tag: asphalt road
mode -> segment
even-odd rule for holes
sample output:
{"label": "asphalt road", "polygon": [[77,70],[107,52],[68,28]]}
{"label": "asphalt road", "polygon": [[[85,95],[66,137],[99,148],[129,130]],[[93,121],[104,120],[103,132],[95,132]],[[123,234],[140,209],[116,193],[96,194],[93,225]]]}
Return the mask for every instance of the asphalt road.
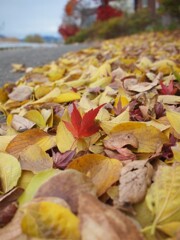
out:
{"label": "asphalt road", "polygon": [[5,83],[10,82],[14,82],[24,75],[24,73],[13,73],[11,64],[14,63],[25,64],[26,67],[32,67],[40,65],[43,65],[57,59],[62,55],[67,52],[73,51],[77,51],[81,49],[89,47],[91,45],[85,44],[80,44],[64,45],[62,44],[57,47],[49,48],[27,48],[9,49],[0,51],[0,86],[1,86]]}

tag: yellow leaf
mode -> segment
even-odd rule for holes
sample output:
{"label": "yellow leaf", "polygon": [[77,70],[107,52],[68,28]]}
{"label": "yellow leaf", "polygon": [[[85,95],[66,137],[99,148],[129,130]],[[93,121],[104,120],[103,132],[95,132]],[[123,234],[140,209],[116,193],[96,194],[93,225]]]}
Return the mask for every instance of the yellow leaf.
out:
{"label": "yellow leaf", "polygon": [[175,131],[179,134],[180,134],[180,114],[179,112],[171,111],[166,111],[166,115],[168,120]]}
{"label": "yellow leaf", "polygon": [[35,91],[35,98],[38,99],[42,98],[43,97],[49,93],[52,89],[52,87],[48,86],[40,86],[36,89],[35,89],[34,93]]}
{"label": "yellow leaf", "polygon": [[171,147],[173,154],[173,159],[178,162],[180,162],[180,142],[177,142],[176,145]]}
{"label": "yellow leaf", "polygon": [[99,196],[106,192],[107,189],[114,183],[119,180],[120,172],[122,167],[122,163],[118,160],[109,158],[102,155],[94,154],[88,154],[81,157],[75,159],[68,165],[68,169],[69,168],[75,169],[85,174],[92,179],[92,181],[96,187],[98,196]]}
{"label": "yellow leaf", "polygon": [[62,93],[57,97],[53,99],[53,102],[59,103],[70,102],[75,100],[79,100],[80,98],[80,94],[75,92],[65,92],[67,93]]}
{"label": "yellow leaf", "polygon": [[41,128],[45,128],[46,124],[46,122],[41,113],[37,110],[31,110],[27,112],[24,116],[24,117],[33,122],[37,124],[37,126],[39,126]]}
{"label": "yellow leaf", "polygon": [[52,90],[46,95],[33,102],[32,104],[37,104],[46,102],[51,101],[52,101],[52,99],[59,96],[60,94],[60,89],[57,87]]}
{"label": "yellow leaf", "polygon": [[[61,121],[58,126],[57,131],[56,137],[56,141],[58,148],[62,153],[67,151],[70,150],[74,149],[76,146],[76,141],[73,136],[70,132],[65,126],[65,124]],[[74,148],[72,147],[75,146]]]}
{"label": "yellow leaf", "polygon": [[172,61],[168,59],[165,59],[157,61],[152,64],[152,68],[157,68],[159,72],[163,72],[166,76],[166,74],[170,74],[171,73],[173,68],[177,66],[176,65],[175,62]]}
{"label": "yellow leaf", "polygon": [[67,239],[80,240],[79,223],[79,219],[67,208],[56,203],[45,201],[34,203],[28,205],[24,210],[23,208],[24,215],[21,222],[22,232],[31,237],[36,237],[46,239],[64,239],[69,240]]}
{"label": "yellow leaf", "polygon": [[145,200],[149,209],[154,216],[154,218],[151,225],[145,227],[143,231],[151,230],[150,231],[152,235],[158,230],[160,230],[168,235],[169,237],[173,237],[179,228],[180,226],[180,208],[179,204],[180,200],[180,166],[178,165],[169,166],[165,165],[159,166],[154,179],[154,183],[151,186],[148,192]]}
{"label": "yellow leaf", "polygon": [[1,103],[5,103],[8,99],[8,95],[4,90],[3,88],[0,88],[0,101]]}
{"label": "yellow leaf", "polygon": [[51,157],[37,145],[31,145],[27,147],[20,152],[19,159],[21,166],[22,169],[24,170],[28,170],[33,172],[36,173],[46,169],[52,168],[53,164],[53,161]]}
{"label": "yellow leaf", "polygon": [[58,80],[62,78],[64,74],[66,69],[64,68],[60,68],[62,69],[52,70],[50,72],[49,71],[47,75],[50,81],[54,81]]}
{"label": "yellow leaf", "polygon": [[6,149],[7,152],[13,155],[18,158],[22,150],[23,149],[31,145],[36,144],[40,147],[42,148],[42,150],[46,151],[56,145],[54,136],[51,136],[45,132],[39,129],[31,129],[19,134],[15,137],[12,140],[8,145]]}
{"label": "yellow leaf", "polygon": [[6,149],[6,148],[11,141],[16,135],[11,135],[13,136],[0,136],[0,151],[5,151]]}
{"label": "yellow leaf", "polygon": [[33,178],[35,174],[30,171],[24,171],[26,170],[22,171],[21,177],[19,178],[18,183],[17,185],[22,188],[25,189],[26,189],[26,188],[30,182],[32,178]]}
{"label": "yellow leaf", "polygon": [[148,153],[152,152],[153,153],[163,144],[168,141],[166,136],[158,129],[152,126],[148,126],[144,123],[140,122],[123,122],[116,126],[112,129],[111,133],[129,133],[133,134],[136,138],[138,142],[138,147],[137,152],[142,153]]}
{"label": "yellow leaf", "polygon": [[117,96],[115,99],[114,107],[117,107],[119,100],[121,103],[122,108],[128,105],[130,100],[130,98],[128,96],[124,95],[119,95],[121,96]]}
{"label": "yellow leaf", "polygon": [[109,121],[102,121],[100,124],[101,128],[103,129],[105,133],[109,134],[112,130],[112,129],[118,125],[123,122],[128,122],[130,118],[129,113],[129,106],[126,110],[116,117]]}
{"label": "yellow leaf", "polygon": [[89,85],[89,87],[93,88],[101,86],[101,87],[105,87],[106,86],[111,82],[112,78],[113,77],[102,77],[98,79],[94,82]]}
{"label": "yellow leaf", "polygon": [[0,176],[1,184],[3,192],[7,192],[13,188],[17,184],[19,177],[20,179],[21,173],[21,169],[19,161],[13,156],[9,154],[1,152],[0,153]]}

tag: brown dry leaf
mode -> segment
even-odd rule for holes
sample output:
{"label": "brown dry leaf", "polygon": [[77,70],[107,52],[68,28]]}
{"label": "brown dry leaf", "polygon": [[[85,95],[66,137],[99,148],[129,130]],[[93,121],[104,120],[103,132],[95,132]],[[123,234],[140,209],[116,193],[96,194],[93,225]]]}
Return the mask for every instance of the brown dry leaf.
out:
{"label": "brown dry leaf", "polygon": [[146,160],[141,160],[137,161],[134,161],[129,163],[122,168],[120,179],[119,192],[119,203],[122,208],[128,204],[134,204],[139,202],[143,200],[146,194],[148,186],[152,183],[151,182],[153,175],[153,168],[151,164]]}
{"label": "brown dry leaf", "polygon": [[88,192],[92,194],[92,195],[96,195],[96,191],[94,186],[90,179],[88,177],[81,173],[75,170],[70,169],[61,172],[52,177],[47,181],[40,187],[35,195],[35,198],[44,197],[56,197],[64,199],[69,205],[70,206],[72,211],[76,213],[77,212],[78,204],[80,193],[84,192]]}
{"label": "brown dry leaf", "polygon": [[133,223],[130,218],[129,218],[119,211],[98,201],[96,198],[88,194],[81,194],[79,201],[79,208],[78,213],[80,220],[80,228],[82,240],[99,240],[103,239],[110,240],[143,240],[142,236],[135,225]]}
{"label": "brown dry leaf", "polygon": [[0,210],[11,203],[17,200],[20,195],[22,194],[23,190],[23,189],[19,187],[16,187],[14,188],[5,194],[1,195],[0,198]]}
{"label": "brown dry leaf", "polygon": [[118,151],[122,149],[120,148],[124,148],[123,147],[128,145],[134,147],[134,148],[138,148],[138,141],[136,137],[131,133],[119,133],[117,134],[113,134],[108,136],[108,139],[104,141],[104,146],[109,149],[113,150],[117,150]]}
{"label": "brown dry leaf", "polygon": [[32,94],[32,88],[28,86],[22,86],[24,85],[20,86],[19,86],[13,89],[13,91],[7,96],[12,100],[19,101],[23,101],[29,99],[30,99],[30,98]]}
{"label": "brown dry leaf", "polygon": [[15,116],[14,114],[11,122],[11,125],[15,130],[20,132],[23,131],[28,130],[26,129],[31,129],[35,124],[35,123],[19,115],[15,114]]}
{"label": "brown dry leaf", "polygon": [[156,86],[157,86],[157,85],[159,82],[159,78],[157,78],[152,82],[142,82],[135,84],[132,83],[132,85],[129,84],[127,88],[127,90],[131,91],[140,92],[138,93],[143,92],[144,92],[149,90]]}
{"label": "brown dry leaf", "polygon": [[0,227],[4,227],[5,225],[9,223],[15,214],[17,210],[18,207],[16,203],[14,202],[12,203],[11,203],[6,206],[2,209],[1,208],[0,215]]}
{"label": "brown dry leaf", "polygon": [[119,160],[110,158],[107,157],[99,154],[88,154],[81,157],[74,159],[68,166],[68,168],[75,169],[83,173],[87,176],[91,178],[97,190],[97,195],[100,196],[104,193],[105,193],[108,188],[113,184],[119,180],[120,172],[122,167],[122,163]]}
{"label": "brown dry leaf", "polygon": [[21,165],[22,170],[26,170],[31,171],[34,173],[36,173],[42,171],[46,169],[52,168],[53,164],[53,160],[52,159],[46,152],[42,150],[42,148],[37,145],[30,145],[21,151],[19,155],[19,161]]}
{"label": "brown dry leaf", "polygon": [[164,133],[163,133],[158,129],[152,126],[147,126],[146,123],[140,122],[125,122],[123,123],[122,123],[113,128],[111,132],[112,134],[116,133],[122,133],[120,134],[128,133],[133,134],[136,138],[138,142],[138,148],[136,151],[139,153],[153,153],[157,151],[164,143],[168,141],[168,140]]}
{"label": "brown dry leaf", "polygon": [[55,146],[56,145],[54,137],[39,129],[31,129],[19,134],[15,137],[12,140],[8,145],[6,149],[7,152],[17,157],[18,158],[22,150],[29,146],[30,145],[36,144],[40,147],[45,151]]}
{"label": "brown dry leaf", "polygon": [[[23,216],[22,212],[18,211],[17,211],[11,222],[4,227],[2,228],[0,228],[0,233],[1,239],[6,240],[27,240],[27,239],[23,233],[22,234],[21,224],[22,216]],[[23,239],[23,235],[25,237]]]}
{"label": "brown dry leaf", "polygon": [[166,104],[171,104],[169,105],[174,104],[180,104],[180,96],[172,95],[159,95],[158,98],[158,102],[160,102]]}

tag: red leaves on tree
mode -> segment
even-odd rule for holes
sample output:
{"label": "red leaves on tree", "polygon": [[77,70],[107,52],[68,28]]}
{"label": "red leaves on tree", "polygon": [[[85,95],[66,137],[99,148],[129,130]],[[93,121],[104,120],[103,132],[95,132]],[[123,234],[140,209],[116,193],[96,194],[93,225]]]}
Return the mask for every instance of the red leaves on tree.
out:
{"label": "red leaves on tree", "polygon": [[99,111],[104,105],[104,104],[94,109],[92,109],[83,115],[83,117],[82,117],[75,104],[73,102],[73,110],[71,116],[71,122],[65,122],[64,120],[64,123],[67,129],[72,133],[75,138],[79,139],[84,137],[88,137],[96,133],[99,129],[99,127],[95,121],[95,117],[96,117]]}
{"label": "red leaves on tree", "polygon": [[76,34],[79,30],[79,28],[77,26],[73,25],[66,25],[62,24],[59,28],[58,31],[63,37],[65,40],[69,37],[70,37]]}
{"label": "red leaves on tree", "polygon": [[78,2],[78,0],[69,0],[65,7],[65,10],[68,16],[71,16],[73,13],[74,8]]}
{"label": "red leaves on tree", "polygon": [[160,83],[161,87],[160,94],[165,95],[173,95],[177,92],[177,88],[174,87],[173,81],[172,79],[167,87],[161,80]]}
{"label": "red leaves on tree", "polygon": [[97,12],[97,20],[100,21],[104,21],[114,17],[118,17],[122,16],[123,12],[122,14],[122,11],[116,9],[111,7],[112,6],[106,5],[102,5],[98,7]]}

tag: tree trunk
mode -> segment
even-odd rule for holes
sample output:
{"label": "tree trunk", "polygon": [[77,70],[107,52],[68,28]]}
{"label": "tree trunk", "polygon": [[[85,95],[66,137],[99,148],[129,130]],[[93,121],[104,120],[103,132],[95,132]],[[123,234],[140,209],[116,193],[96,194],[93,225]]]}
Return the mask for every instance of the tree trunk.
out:
{"label": "tree trunk", "polygon": [[156,0],[148,0],[148,7],[153,17],[154,15],[155,17],[156,11]]}

